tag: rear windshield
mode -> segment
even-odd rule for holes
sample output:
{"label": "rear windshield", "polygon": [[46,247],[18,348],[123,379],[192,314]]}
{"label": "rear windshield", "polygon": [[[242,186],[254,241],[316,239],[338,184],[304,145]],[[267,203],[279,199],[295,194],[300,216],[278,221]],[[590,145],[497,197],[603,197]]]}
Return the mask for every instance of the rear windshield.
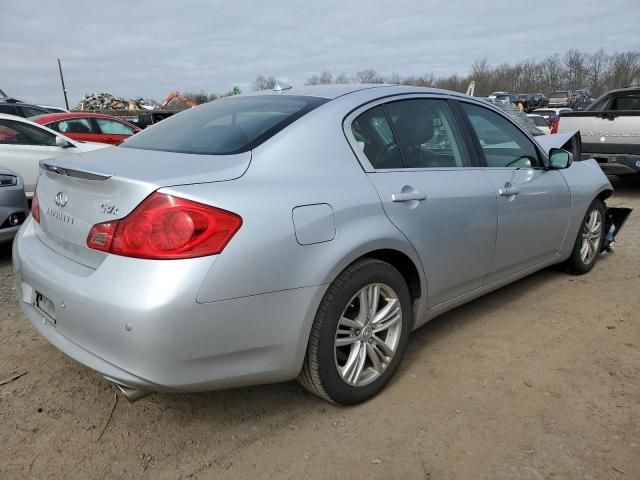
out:
{"label": "rear windshield", "polygon": [[544,117],[540,116],[531,116],[533,117],[528,117],[532,119],[534,124],[538,127],[548,127],[548,125]]}
{"label": "rear windshield", "polygon": [[564,91],[560,91],[556,92],[553,92],[550,96],[550,98],[564,98],[568,97],[568,92]]}
{"label": "rear windshield", "polygon": [[182,153],[220,155],[241,153],[252,149],[310,111],[329,100],[321,98],[304,96],[266,95],[224,98],[185,111],[160,122],[121,143],[122,147]]}

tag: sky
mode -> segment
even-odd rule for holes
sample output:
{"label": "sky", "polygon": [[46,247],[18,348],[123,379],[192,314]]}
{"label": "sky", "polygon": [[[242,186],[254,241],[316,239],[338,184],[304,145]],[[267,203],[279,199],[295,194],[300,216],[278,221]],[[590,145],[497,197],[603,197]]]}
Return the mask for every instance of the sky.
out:
{"label": "sky", "polygon": [[110,0],[104,3],[87,0],[31,0],[2,2],[0,6],[0,88],[9,95],[37,104],[64,105],[57,67],[57,57],[62,60],[71,108],[76,105],[84,93],[105,92],[128,98],[146,97],[162,101],[171,91],[224,92],[236,85],[247,91],[257,75],[271,76],[293,85],[303,85],[307,78],[326,69],[336,74],[352,74],[370,67],[384,74],[398,73],[403,76],[430,73],[437,75],[467,74],[474,60],[486,58],[490,64],[542,58],[574,48],[591,53],[601,48],[610,53],[640,49],[638,0],[535,0],[339,0],[306,1],[298,0],[247,1],[185,0]]}

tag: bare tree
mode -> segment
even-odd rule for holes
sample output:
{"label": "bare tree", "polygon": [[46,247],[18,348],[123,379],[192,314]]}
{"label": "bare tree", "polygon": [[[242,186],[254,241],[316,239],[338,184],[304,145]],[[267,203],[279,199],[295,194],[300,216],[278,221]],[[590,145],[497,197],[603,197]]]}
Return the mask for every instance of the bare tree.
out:
{"label": "bare tree", "polygon": [[333,77],[330,71],[324,70],[318,75],[313,75],[306,80],[305,85],[324,85],[333,83]]}
{"label": "bare tree", "polygon": [[258,75],[252,84],[252,90],[256,91],[263,90],[270,90],[274,88],[277,80],[273,77],[266,77],[262,75]]}
{"label": "bare tree", "polygon": [[563,61],[565,69],[565,87],[574,90],[584,88],[586,84],[586,55],[575,49],[570,49],[564,56]]}
{"label": "bare tree", "polygon": [[353,79],[349,76],[344,73],[340,73],[342,74],[337,75],[334,80],[336,84],[344,84],[353,83]]}
{"label": "bare tree", "polygon": [[591,94],[596,97],[604,93],[607,80],[607,74],[610,62],[609,57],[602,48],[596,52],[588,56],[586,63],[588,86]]}
{"label": "bare tree", "polygon": [[356,73],[356,80],[361,83],[384,83],[384,80],[382,76],[378,74],[375,70],[371,69],[367,69]]}
{"label": "bare tree", "polygon": [[634,51],[635,52],[616,53],[611,58],[609,71],[608,86],[610,88],[619,88],[633,85],[635,81],[640,78],[640,52]]}

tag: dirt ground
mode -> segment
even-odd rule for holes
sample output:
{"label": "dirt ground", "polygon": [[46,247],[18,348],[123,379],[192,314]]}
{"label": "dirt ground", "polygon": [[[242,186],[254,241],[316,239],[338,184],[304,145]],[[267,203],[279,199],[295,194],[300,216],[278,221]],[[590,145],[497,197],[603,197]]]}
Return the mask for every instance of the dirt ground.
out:
{"label": "dirt ground", "polygon": [[327,478],[346,479],[640,479],[640,182],[616,182],[617,192],[608,204],[636,208],[620,237],[616,254],[602,256],[592,273],[576,278],[554,270],[545,270],[440,317],[413,334],[405,360],[392,384],[378,397],[359,407],[335,407],[311,396],[294,382],[228,391],[183,395],[156,394],[131,405],[120,397],[108,422],[116,391],[97,374],[67,358],[39,336],[21,314],[12,288],[13,276],[9,247],[0,248],[0,381],[15,372],[27,374],[0,387],[0,479],[46,478],[51,479],[183,479]]}

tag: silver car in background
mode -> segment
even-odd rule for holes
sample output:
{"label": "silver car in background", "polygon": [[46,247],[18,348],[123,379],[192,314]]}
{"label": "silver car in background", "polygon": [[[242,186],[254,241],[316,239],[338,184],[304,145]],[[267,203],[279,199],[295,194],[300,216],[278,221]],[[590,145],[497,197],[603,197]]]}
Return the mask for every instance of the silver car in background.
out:
{"label": "silver car in background", "polygon": [[14,172],[0,166],[0,244],[12,241],[29,213],[27,200],[24,189],[24,185],[21,177]]}
{"label": "silver car in background", "polygon": [[60,350],[117,384],[131,400],[153,391],[188,392],[298,379],[308,390],[330,401],[345,404],[361,403],[379,392],[394,374],[406,349],[410,331],[448,310],[548,266],[564,262],[569,271],[580,274],[591,270],[603,246],[606,224],[604,202],[613,188],[594,160],[573,163],[570,152],[544,146],[497,108],[468,96],[440,90],[398,86],[349,85],[305,88],[226,98],[180,113],[134,136],[118,147],[43,161],[32,213],[13,245],[17,291],[23,311],[36,329]]}

